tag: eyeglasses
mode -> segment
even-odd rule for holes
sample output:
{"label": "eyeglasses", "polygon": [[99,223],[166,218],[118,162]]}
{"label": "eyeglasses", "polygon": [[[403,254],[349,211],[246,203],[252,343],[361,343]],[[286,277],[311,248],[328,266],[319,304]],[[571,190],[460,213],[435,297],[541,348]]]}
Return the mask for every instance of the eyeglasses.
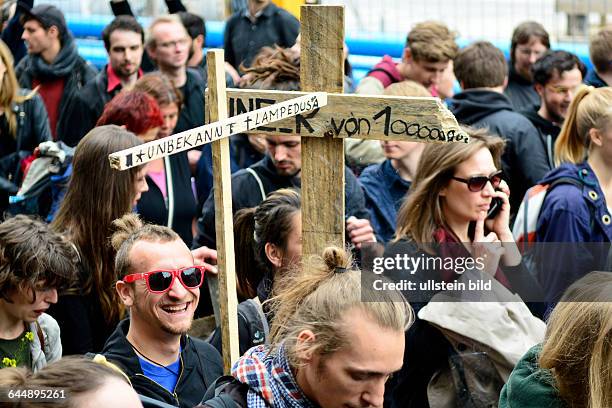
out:
{"label": "eyeglasses", "polygon": [[182,38],[182,39],[171,41],[164,42],[157,44],[158,47],[163,48],[175,48],[179,45],[181,46],[185,46],[189,44],[189,39],[187,38]]}
{"label": "eyeglasses", "polygon": [[202,286],[205,270],[205,266],[192,266],[174,270],[160,270],[143,273],[130,274],[125,276],[122,281],[126,283],[131,283],[141,279],[145,279],[149,292],[160,294],[166,292],[172,287],[175,278],[178,278],[184,287],[188,289],[194,289]]}
{"label": "eyeglasses", "polygon": [[467,184],[469,190],[473,192],[479,192],[483,190],[488,182],[490,182],[494,189],[497,189],[500,185],[503,178],[503,173],[501,170],[494,173],[490,177],[484,176],[475,176],[468,179],[461,178],[452,176],[452,179],[463,183]]}

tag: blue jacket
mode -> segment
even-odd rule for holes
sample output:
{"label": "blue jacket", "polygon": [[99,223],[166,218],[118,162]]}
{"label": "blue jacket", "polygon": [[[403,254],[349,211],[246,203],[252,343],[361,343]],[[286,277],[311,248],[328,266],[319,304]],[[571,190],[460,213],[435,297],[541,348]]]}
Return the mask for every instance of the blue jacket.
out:
{"label": "blue jacket", "polygon": [[582,183],[582,188],[572,184],[559,184],[548,192],[540,211],[537,226],[537,242],[574,243],[570,245],[559,244],[542,246],[539,259],[538,277],[545,291],[548,302],[555,302],[567,287],[590,271],[601,270],[605,267],[608,253],[607,245],[585,244],[586,243],[608,243],[612,241],[612,224],[605,198],[595,174],[586,161],[578,165],[564,164],[548,173],[539,183],[548,184],[561,177],[570,177]]}
{"label": "blue jacket", "polygon": [[378,237],[382,242],[386,242],[390,241],[395,233],[397,214],[399,209],[402,204],[411,184],[410,182],[402,179],[392,165],[389,158],[382,163],[368,166],[362,173],[359,180],[363,188],[366,201],[366,207],[370,214],[371,223]]}

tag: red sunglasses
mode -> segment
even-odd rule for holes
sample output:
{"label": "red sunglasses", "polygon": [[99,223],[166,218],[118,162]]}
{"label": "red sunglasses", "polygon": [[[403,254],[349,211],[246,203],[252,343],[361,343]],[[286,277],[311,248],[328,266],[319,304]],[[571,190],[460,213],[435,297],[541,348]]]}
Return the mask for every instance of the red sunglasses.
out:
{"label": "red sunglasses", "polygon": [[184,287],[188,289],[194,289],[202,286],[205,270],[205,266],[192,266],[174,270],[159,270],[143,273],[130,274],[125,276],[122,281],[126,283],[132,283],[141,279],[145,279],[149,292],[160,294],[166,292],[172,287],[175,278],[178,278]]}

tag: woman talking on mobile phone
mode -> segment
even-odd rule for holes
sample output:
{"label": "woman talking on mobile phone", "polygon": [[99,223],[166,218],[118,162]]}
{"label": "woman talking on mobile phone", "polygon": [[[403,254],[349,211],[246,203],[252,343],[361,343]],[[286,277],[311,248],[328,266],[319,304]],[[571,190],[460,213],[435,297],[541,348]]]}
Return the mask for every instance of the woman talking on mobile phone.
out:
{"label": "woman talking on mobile phone", "polygon": [[[521,256],[509,227],[510,207],[508,186],[500,170],[500,158],[504,148],[504,141],[481,130],[463,128],[469,136],[469,143],[428,144],[423,151],[409,195],[398,213],[396,239],[385,249],[384,260],[409,258],[420,263],[384,271],[385,276],[397,282],[411,279],[419,290],[404,293],[417,313],[426,308],[434,296],[447,293],[445,285],[452,285],[474,272],[484,280],[493,280],[502,293],[512,296],[518,292],[524,299],[536,296],[534,282],[521,262]],[[449,367],[450,358],[458,353],[454,343],[447,338],[447,333],[420,316],[406,334],[405,366],[388,385],[386,399],[392,407],[435,407],[440,405],[431,402],[430,383]],[[521,339],[512,315],[504,321],[492,321],[490,330],[504,337]],[[454,313],[466,305],[447,302],[439,314],[453,319]],[[469,315],[462,323],[466,327],[475,327],[475,322],[488,318],[482,311]],[[498,311],[505,315],[503,303],[487,303],[491,315]],[[517,309],[527,322],[534,319],[523,304]],[[501,388],[502,381],[489,397],[495,401]],[[488,371],[479,375],[490,378]],[[434,281],[435,287],[427,286]],[[471,390],[467,388],[468,399]]]}

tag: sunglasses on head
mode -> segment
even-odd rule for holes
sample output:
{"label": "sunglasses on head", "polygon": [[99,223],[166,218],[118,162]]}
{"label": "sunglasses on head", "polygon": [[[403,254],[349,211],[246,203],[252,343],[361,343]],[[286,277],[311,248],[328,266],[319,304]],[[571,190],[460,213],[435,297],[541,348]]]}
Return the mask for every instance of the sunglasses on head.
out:
{"label": "sunglasses on head", "polygon": [[158,294],[164,293],[172,287],[175,278],[178,278],[184,287],[188,289],[194,289],[200,287],[203,281],[205,270],[205,266],[192,266],[174,270],[159,270],[143,273],[130,274],[125,276],[122,281],[126,283],[131,283],[141,279],[145,279],[149,291]]}
{"label": "sunglasses on head", "polygon": [[488,182],[490,182],[493,188],[496,189],[499,187],[503,178],[503,174],[501,170],[494,173],[490,177],[484,176],[476,176],[466,179],[452,176],[452,179],[463,183],[467,184],[469,190],[473,192],[479,192],[483,190]]}

